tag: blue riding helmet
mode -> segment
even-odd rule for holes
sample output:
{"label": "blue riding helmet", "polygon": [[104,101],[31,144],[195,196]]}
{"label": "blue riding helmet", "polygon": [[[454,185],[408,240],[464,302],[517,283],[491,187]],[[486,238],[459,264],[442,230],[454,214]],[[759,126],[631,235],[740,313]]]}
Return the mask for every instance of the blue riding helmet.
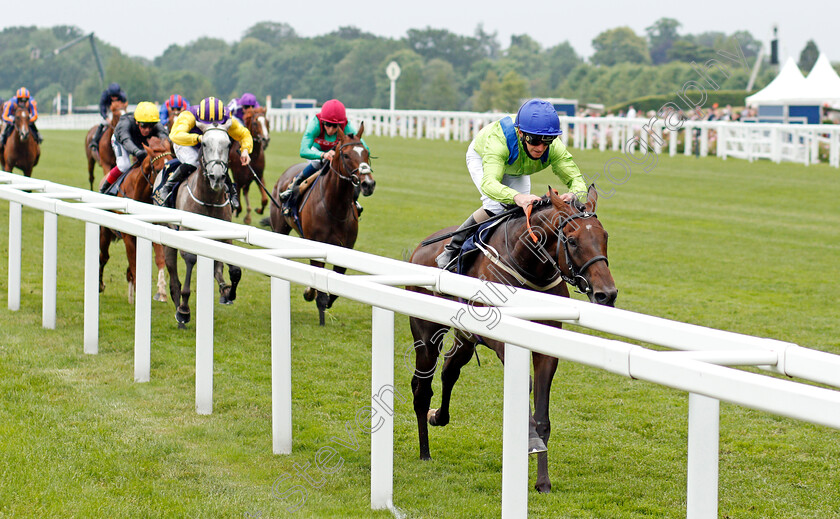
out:
{"label": "blue riding helmet", "polygon": [[539,99],[531,99],[523,104],[520,108],[517,114],[514,126],[521,131],[528,134],[543,135],[551,135],[556,136],[561,134],[559,118],[553,105],[547,101]]}
{"label": "blue riding helmet", "polygon": [[121,87],[118,83],[114,82],[109,85],[107,91],[110,96],[117,96],[119,95],[121,91]]}

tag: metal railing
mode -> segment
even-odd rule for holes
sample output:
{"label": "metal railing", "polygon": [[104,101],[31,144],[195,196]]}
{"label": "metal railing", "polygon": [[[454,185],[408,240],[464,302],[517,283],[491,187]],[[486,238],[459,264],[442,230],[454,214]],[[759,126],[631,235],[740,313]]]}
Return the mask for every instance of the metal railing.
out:
{"label": "metal railing", "polygon": [[[685,155],[708,156],[713,147],[713,154],[724,159],[731,157],[749,160],[766,159],[776,162],[789,161],[807,165],[819,162],[819,143],[826,147],[830,166],[840,168],[840,125],[821,125],[684,120],[678,123],[657,118],[591,117],[570,117],[562,116],[563,141],[574,148],[621,151],[627,153],[643,147],[659,154],[667,147],[669,155],[676,156],[681,145]],[[347,109],[348,116],[355,122],[365,121],[366,133],[381,136],[468,141],[474,137],[481,128],[507,114],[492,113],[370,109]],[[268,113],[273,131],[303,132],[309,120],[319,109],[272,109]],[[69,115],[43,115],[38,119],[41,129],[88,129],[102,120],[95,114],[73,114]]]}
{"label": "metal railing", "polygon": [[[349,249],[304,240],[259,229],[7,173],[0,173],[0,198],[9,201],[8,309],[19,310],[23,205],[44,213],[43,327],[55,328],[58,216],[85,221],[84,352],[98,353],[99,300],[98,283],[98,239],[100,225],[137,237],[137,280],[135,310],[135,381],[144,383],[150,379],[151,323],[151,244],[161,243],[198,255],[196,286],[196,412],[211,414],[213,402],[213,260],[242,266],[271,277],[272,448],[277,455],[292,452],[290,283],[298,283],[372,306],[372,406],[381,402],[393,409],[393,390],[382,398],[382,389],[394,385],[394,313],[446,324],[456,321],[460,329],[505,342],[502,502],[502,517],[524,517],[527,512],[527,420],[530,352],[537,352],[689,392],[687,515],[693,517],[717,517],[719,400],[840,429],[840,391],[732,368],[753,365],[774,372],[840,388],[840,357],[779,341],[736,334],[496,284]],[[371,508],[393,508],[393,415],[371,417]],[[557,320],[678,351],[657,351],[618,340],[606,339],[531,322],[527,319]],[[362,275],[344,275],[295,261],[290,258],[313,258],[359,271]],[[469,301],[462,303],[404,290],[397,286],[422,286]],[[177,222],[191,231],[177,231],[153,222]],[[214,241],[225,237],[257,248],[249,248]],[[477,301],[497,306],[475,307]]]}

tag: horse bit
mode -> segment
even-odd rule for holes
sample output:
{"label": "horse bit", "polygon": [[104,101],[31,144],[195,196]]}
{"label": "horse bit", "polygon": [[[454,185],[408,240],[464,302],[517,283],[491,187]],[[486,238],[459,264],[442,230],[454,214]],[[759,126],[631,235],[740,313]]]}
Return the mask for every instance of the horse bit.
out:
{"label": "horse bit", "polygon": [[[336,173],[340,179],[348,181],[355,187],[359,186],[361,182],[357,173],[363,175],[372,173],[372,169],[367,162],[361,162],[358,167],[354,169],[347,175],[343,175],[330,164],[330,169]],[[364,146],[359,142],[350,142],[340,145],[336,151],[339,157],[342,167],[345,172],[348,168],[341,152],[346,146],[355,145],[359,145]]]}

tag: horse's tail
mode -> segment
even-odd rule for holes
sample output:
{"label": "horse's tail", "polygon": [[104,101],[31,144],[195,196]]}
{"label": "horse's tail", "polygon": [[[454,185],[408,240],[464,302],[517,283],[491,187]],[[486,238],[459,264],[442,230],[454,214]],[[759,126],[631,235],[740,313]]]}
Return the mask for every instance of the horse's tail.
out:
{"label": "horse's tail", "polygon": [[270,217],[266,217],[262,219],[259,221],[260,225],[264,227],[271,228]]}

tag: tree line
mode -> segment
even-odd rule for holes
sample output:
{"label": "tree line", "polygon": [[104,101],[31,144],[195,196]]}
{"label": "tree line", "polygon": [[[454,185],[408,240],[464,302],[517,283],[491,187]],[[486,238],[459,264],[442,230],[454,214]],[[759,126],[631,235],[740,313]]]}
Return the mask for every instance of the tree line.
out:
{"label": "tree line", "polygon": [[[153,60],[127,56],[120,49],[96,39],[104,65],[106,83],[117,80],[134,101],[147,100],[161,101],[178,92],[191,101],[214,95],[227,100],[248,91],[262,100],[270,94],[276,107],[284,96],[316,98],[320,102],[339,97],[349,108],[389,107],[390,83],[383,70],[390,61],[397,61],[402,71],[396,90],[396,106],[401,109],[512,111],[527,97],[565,97],[608,106],[642,96],[673,93],[696,76],[690,62],[702,63],[738,44],[752,67],[761,45],[749,32],[679,34],[680,22],[662,17],[639,35],[627,26],[605,30],[593,40],[594,55],[585,61],[567,41],[545,49],[528,35],[514,35],[505,49],[496,35],[478,25],[472,35],[459,35],[444,29],[410,29],[402,39],[386,38],[345,26],[323,36],[301,37],[286,23],[260,22],[247,29],[240,40],[231,44],[216,38],[204,37],[185,45],[172,45]],[[56,26],[51,28],[13,27],[0,31],[0,96],[7,97],[19,86],[27,86],[43,104],[58,93],[73,93],[75,105],[97,104],[102,88],[91,47],[85,42],[56,55],[51,51],[85,34],[75,26]],[[716,78],[724,90],[745,89],[750,71],[741,69],[727,77]],[[755,87],[760,89],[776,75],[770,67],[764,66]],[[809,57],[817,48],[806,48]]]}

